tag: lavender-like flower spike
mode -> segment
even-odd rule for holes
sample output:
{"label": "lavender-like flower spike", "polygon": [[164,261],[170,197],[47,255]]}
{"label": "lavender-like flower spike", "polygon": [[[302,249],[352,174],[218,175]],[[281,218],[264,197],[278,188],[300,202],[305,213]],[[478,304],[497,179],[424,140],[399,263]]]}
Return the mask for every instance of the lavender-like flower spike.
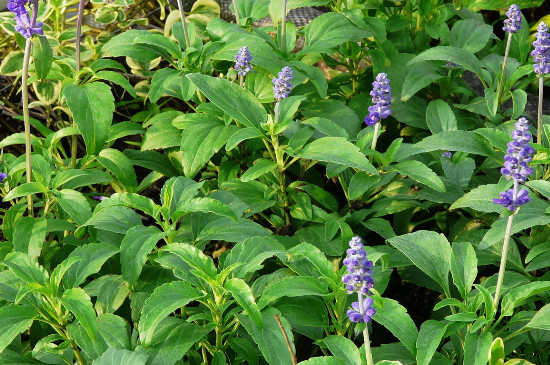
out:
{"label": "lavender-like flower spike", "polygon": [[381,120],[387,118],[391,113],[391,88],[389,84],[389,79],[385,73],[379,73],[373,83],[373,89],[370,94],[372,98],[373,105],[368,108],[370,114],[365,117],[365,123],[370,126],[375,124]]}
{"label": "lavender-like flower spike", "polygon": [[289,97],[290,91],[293,86],[291,82],[293,77],[293,73],[291,68],[289,66],[285,66],[278,74],[278,77],[272,80],[273,86],[274,96],[277,102],[279,102],[283,99]]}
{"label": "lavender-like flower spike", "polygon": [[0,172],[0,183],[1,183],[9,176],[6,173]]}
{"label": "lavender-like flower spike", "polygon": [[522,25],[522,18],[521,13],[519,8],[516,4],[512,4],[506,13],[507,19],[504,20],[504,25],[503,30],[510,33],[515,33],[521,29]]}
{"label": "lavender-like flower spike", "polygon": [[513,141],[508,143],[507,153],[504,158],[504,166],[501,170],[502,175],[508,179],[514,179],[514,184],[513,188],[501,193],[499,199],[492,199],[495,203],[501,205],[511,211],[513,211],[520,206],[529,202],[530,200],[527,189],[518,190],[519,184],[525,182],[528,176],[532,174],[532,168],[527,165],[531,161],[534,150],[529,144],[531,137],[529,130],[529,124],[527,118],[521,117],[516,124],[516,129],[512,133]]}
{"label": "lavender-like flower spike", "polygon": [[539,76],[544,75],[550,73],[550,36],[548,33],[548,27],[542,20],[537,28],[536,39],[533,43],[534,49],[531,54],[534,58],[535,63],[534,66],[535,73]]}
{"label": "lavender-like flower spike", "polygon": [[[372,277],[372,269],[373,263],[367,259],[363,244],[359,237],[353,237],[349,243],[350,248],[347,251],[347,256],[343,262],[347,269],[347,273],[343,276],[342,280],[346,287],[349,293],[358,292],[360,301],[362,300],[362,296],[370,293],[370,289],[374,287],[374,281]],[[352,308],[347,313],[350,321],[357,323],[362,322],[368,322],[376,312],[372,305],[372,298],[367,298],[362,301],[362,305],[358,302],[352,303]]]}
{"label": "lavender-like flower spike", "polygon": [[245,76],[251,71],[252,67],[250,63],[253,58],[249,49],[247,46],[243,46],[238,52],[235,56],[236,61],[234,69],[238,71],[238,76]]}
{"label": "lavender-like flower spike", "polygon": [[28,11],[25,6],[28,2],[28,0],[9,0],[8,9],[14,12],[14,18],[16,22],[15,29],[18,32],[24,37],[28,39],[29,38],[36,34],[43,35],[42,22],[35,22],[31,21]]}

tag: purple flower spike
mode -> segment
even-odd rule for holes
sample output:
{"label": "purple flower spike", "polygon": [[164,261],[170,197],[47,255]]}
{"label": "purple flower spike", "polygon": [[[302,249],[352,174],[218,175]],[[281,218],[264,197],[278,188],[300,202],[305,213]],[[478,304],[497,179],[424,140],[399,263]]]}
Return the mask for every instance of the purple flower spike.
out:
{"label": "purple flower spike", "polygon": [[375,124],[381,120],[387,118],[391,113],[391,88],[389,84],[389,79],[385,73],[379,73],[373,83],[373,89],[370,94],[372,98],[373,105],[368,108],[369,114],[365,119],[365,123],[370,126]]}
{"label": "purple flower spike", "polygon": [[522,189],[518,192],[516,197],[514,199],[514,189],[510,189],[505,192],[502,192],[498,195],[502,198],[498,199],[493,199],[494,203],[501,205],[511,211],[514,211],[516,208],[529,202],[530,200],[528,191],[526,189]]}
{"label": "purple flower spike", "polygon": [[363,302],[363,312],[360,311],[359,302],[351,302],[352,309],[347,310],[347,314],[351,322],[358,323],[362,323],[362,322],[366,323],[370,321],[372,317],[377,311],[372,307],[373,299],[368,296]]}
{"label": "purple flower spike", "polygon": [[527,165],[531,161],[534,150],[529,144],[531,137],[529,130],[529,124],[527,118],[521,117],[516,124],[516,128],[512,133],[512,137],[513,141],[508,143],[507,153],[504,158],[504,166],[501,170],[502,175],[508,179],[514,179],[514,184],[513,188],[501,193],[499,199],[493,199],[494,203],[501,205],[511,211],[515,210],[522,205],[528,203],[530,200],[527,189],[522,189],[518,191],[519,184],[525,182],[528,177],[532,172],[532,168]]}
{"label": "purple flower spike", "polygon": [[[367,259],[366,252],[360,237],[353,237],[349,243],[350,248],[346,251],[347,255],[343,262],[347,269],[347,273],[341,278],[349,293],[358,292],[360,301],[352,303],[352,308],[347,313],[350,321],[357,323],[362,322],[368,322],[375,313],[375,311],[372,307],[372,298],[368,297],[363,300],[363,295],[370,295],[370,289],[374,287],[374,281],[372,277],[372,271],[373,263]],[[362,302],[362,309],[360,304]]]}
{"label": "purple flower spike", "polygon": [[92,200],[93,199],[100,201],[100,202],[108,198],[105,196],[92,196]]}
{"label": "purple flower spike", "polygon": [[521,13],[519,8],[516,4],[512,4],[506,13],[507,19],[504,20],[504,25],[503,30],[510,33],[515,33],[521,29],[522,25],[522,18]]}
{"label": "purple flower spike", "polygon": [[288,97],[293,86],[291,82],[293,77],[293,73],[291,68],[289,66],[285,66],[278,74],[278,77],[273,79],[273,86],[274,96],[277,102],[279,102],[283,99]]}
{"label": "purple flower spike", "polygon": [[442,152],[442,157],[444,157],[449,158],[449,159],[453,157],[453,153],[451,152],[444,152],[443,154]]}
{"label": "purple flower spike", "polygon": [[250,72],[252,68],[250,63],[253,58],[249,49],[247,46],[243,46],[238,52],[235,56],[236,61],[234,69],[238,71],[238,75],[246,76]]}
{"label": "purple flower spike", "polygon": [[535,63],[534,66],[535,73],[540,77],[541,76],[550,73],[550,36],[548,33],[548,28],[546,24],[541,21],[537,28],[536,39],[533,43],[534,49],[531,54],[534,58]]}
{"label": "purple flower spike", "polygon": [[9,176],[6,173],[0,172],[0,183],[1,183]]}
{"label": "purple flower spike", "polygon": [[28,11],[25,6],[28,2],[28,0],[9,0],[8,9],[15,13],[14,18],[16,22],[15,29],[18,32],[24,37],[28,39],[29,38],[36,34],[43,35],[42,22],[35,22],[31,21]]}

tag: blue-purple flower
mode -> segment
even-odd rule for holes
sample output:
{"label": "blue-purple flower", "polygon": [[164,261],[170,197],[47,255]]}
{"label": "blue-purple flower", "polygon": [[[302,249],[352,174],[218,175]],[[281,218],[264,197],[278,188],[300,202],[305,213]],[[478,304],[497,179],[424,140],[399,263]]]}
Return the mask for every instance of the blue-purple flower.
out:
{"label": "blue-purple flower", "polygon": [[527,189],[519,189],[519,184],[525,182],[528,176],[532,174],[532,168],[527,165],[531,161],[534,150],[529,144],[531,137],[529,130],[529,124],[527,118],[521,117],[516,124],[516,128],[512,133],[512,137],[513,141],[508,143],[507,153],[504,158],[504,166],[501,170],[502,175],[508,179],[513,179],[514,183],[513,188],[501,193],[500,198],[492,200],[497,204],[501,205],[511,211],[515,210],[522,205],[528,203],[530,200]]}
{"label": "blue-purple flower", "polygon": [[235,56],[236,62],[233,68],[238,71],[238,75],[245,76],[251,71],[252,67],[250,63],[253,58],[249,49],[247,46],[243,46],[238,52]]}
{"label": "blue-purple flower", "polygon": [[506,13],[507,19],[504,20],[504,25],[503,30],[510,33],[515,33],[521,29],[522,25],[522,18],[521,13],[519,8],[516,4],[512,4]]}
{"label": "blue-purple flower", "polygon": [[375,124],[381,120],[387,118],[391,113],[391,88],[389,84],[389,79],[385,73],[379,73],[373,83],[373,89],[370,94],[372,98],[373,105],[368,108],[369,114],[365,118],[365,123],[370,126]]}
{"label": "blue-purple flower", "polygon": [[0,172],[0,183],[1,183],[9,176],[6,173]]}
{"label": "blue-purple flower", "polygon": [[30,19],[29,12],[25,6],[28,2],[28,0],[9,0],[8,5],[8,9],[15,13],[14,18],[16,22],[15,29],[18,32],[24,37],[28,39],[29,38],[36,34],[43,35],[42,22],[37,22]]}
{"label": "blue-purple flower", "polygon": [[103,196],[97,195],[99,196],[92,196],[92,199],[100,201],[100,202],[108,198],[109,197]]}
{"label": "blue-purple flower", "polygon": [[448,158],[451,159],[453,157],[453,153],[451,152],[444,152],[443,154],[442,152],[442,157]]}
{"label": "blue-purple flower", "polygon": [[278,74],[278,77],[272,80],[273,86],[274,96],[277,102],[281,101],[283,99],[289,97],[290,91],[293,86],[291,82],[293,78],[293,71],[289,66],[285,66]]}
{"label": "blue-purple flower", "polygon": [[534,66],[535,73],[539,76],[544,75],[550,73],[550,36],[548,32],[548,27],[542,20],[537,28],[536,39],[533,43],[534,49],[531,54],[534,58],[535,63]]}
{"label": "blue-purple flower", "polygon": [[360,237],[353,237],[349,243],[350,248],[346,251],[347,255],[343,262],[347,269],[347,273],[341,278],[349,293],[357,292],[359,300],[352,303],[352,308],[347,313],[350,321],[357,323],[362,322],[368,322],[376,312],[372,305],[372,298],[367,297],[363,301],[363,295],[369,295],[370,289],[374,287],[374,281],[372,277],[372,269],[373,263],[367,259],[366,252]]}

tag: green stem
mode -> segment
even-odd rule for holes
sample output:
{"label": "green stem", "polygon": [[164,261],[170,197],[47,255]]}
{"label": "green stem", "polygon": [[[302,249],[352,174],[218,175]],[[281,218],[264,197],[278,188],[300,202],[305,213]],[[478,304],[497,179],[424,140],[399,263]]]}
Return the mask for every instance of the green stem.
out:
{"label": "green stem", "polygon": [[[32,41],[29,37],[26,41],[23,64],[22,77],[22,96],[23,112],[25,135],[25,144],[26,166],[26,182],[29,183],[32,181],[32,150],[31,139],[30,122],[28,100],[28,74],[32,45]],[[31,218],[33,215],[33,204],[32,195],[27,195],[28,209],[28,213]]]}
{"label": "green stem", "polygon": [[232,0],[234,9],[234,13],[236,18],[236,23],[239,24],[240,24],[240,19],[237,5],[237,1],[236,0]]}
{"label": "green stem", "polygon": [[543,93],[543,76],[539,77],[539,87],[538,104],[538,108],[537,129],[537,138],[536,143],[540,144],[542,146],[542,115]]}
{"label": "green stem", "polygon": [[286,20],[287,4],[287,0],[283,0],[282,18],[281,39],[281,49],[282,53],[286,53]]}
{"label": "green stem", "polygon": [[182,25],[184,33],[186,45],[187,49],[188,48],[191,46],[187,28],[182,0],[178,0],[178,6],[180,14],[180,15],[182,21]]}
{"label": "green stem", "polygon": [[510,242],[512,223],[513,223],[513,219],[517,211],[516,211],[511,215],[509,216],[506,228],[503,246],[500,265],[494,299],[495,308],[498,308],[499,299],[501,291],[504,275],[507,259],[509,242]]}
{"label": "green stem", "polygon": [[500,105],[500,101],[502,90],[503,92],[503,87],[508,58],[509,58],[509,52],[511,44],[513,33],[508,33],[508,37],[506,46],[501,75],[497,93],[497,100],[499,101],[499,105]]}
{"label": "green stem", "polygon": [[[289,203],[288,203],[286,190],[285,179],[284,170],[285,172],[285,165],[283,157],[283,153],[280,148],[278,137],[279,136],[272,131],[271,138],[274,153],[276,161],[275,161],[278,165],[278,178],[281,191],[281,196],[285,218],[286,225],[290,225]],[[280,103],[278,101],[275,105],[274,125],[276,126],[278,124]]]}

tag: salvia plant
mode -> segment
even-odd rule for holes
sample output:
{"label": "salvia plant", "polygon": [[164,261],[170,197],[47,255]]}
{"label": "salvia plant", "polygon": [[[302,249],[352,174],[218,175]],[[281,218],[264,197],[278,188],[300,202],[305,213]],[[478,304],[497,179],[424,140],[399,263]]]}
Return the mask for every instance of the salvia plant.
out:
{"label": "salvia plant", "polygon": [[0,18],[0,364],[135,365],[263,364],[442,365],[550,365],[550,130],[547,94],[550,48],[548,5],[541,0],[524,1],[210,0],[183,1],[153,0],[8,0]]}

